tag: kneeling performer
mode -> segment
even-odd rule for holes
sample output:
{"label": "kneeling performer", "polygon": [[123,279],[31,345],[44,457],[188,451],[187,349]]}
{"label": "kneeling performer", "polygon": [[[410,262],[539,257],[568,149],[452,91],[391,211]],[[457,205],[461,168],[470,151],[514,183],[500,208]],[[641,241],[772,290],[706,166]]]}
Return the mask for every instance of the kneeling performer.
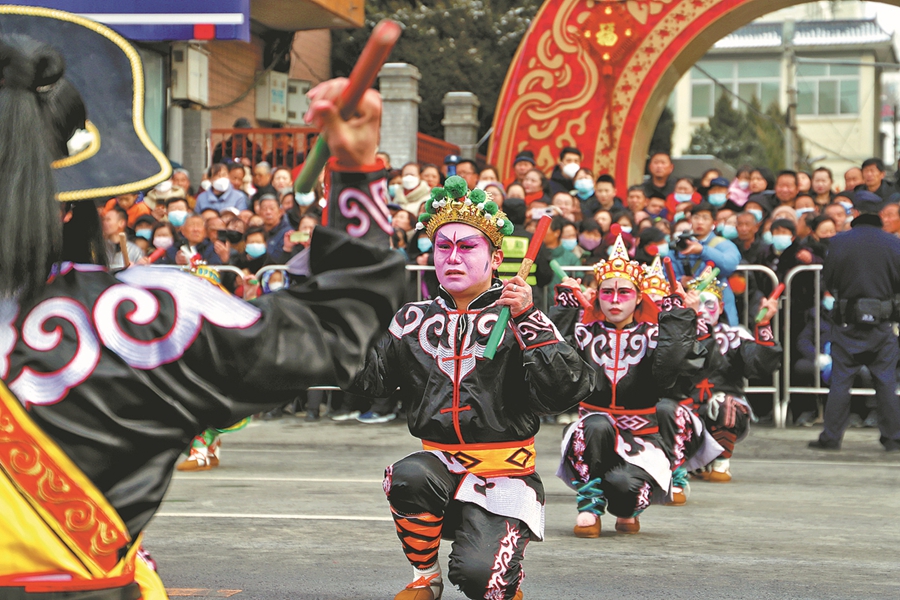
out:
{"label": "kneeling performer", "polygon": [[[593,371],[561,337],[552,322],[532,304],[532,290],[520,276],[502,284],[494,274],[502,260],[501,241],[513,226],[481,190],[469,191],[462,177],[449,177],[444,188],[435,188],[418,225],[433,242],[436,273],[441,286],[436,300],[409,303],[397,313],[387,334],[370,354],[351,391],[383,398],[398,388],[408,411],[409,432],[423,441],[423,449],[386,468],[384,486],[404,552],[414,568],[413,581],[395,600],[434,600],[442,596],[443,580],[437,556],[441,537],[453,540],[448,577],[468,598],[521,599],[522,561],[527,541],[544,537],[544,490],[535,468],[534,437],[540,427],[540,416],[568,410],[591,392]],[[509,307],[513,318],[505,330],[493,360],[483,358],[488,338],[502,307]]]}

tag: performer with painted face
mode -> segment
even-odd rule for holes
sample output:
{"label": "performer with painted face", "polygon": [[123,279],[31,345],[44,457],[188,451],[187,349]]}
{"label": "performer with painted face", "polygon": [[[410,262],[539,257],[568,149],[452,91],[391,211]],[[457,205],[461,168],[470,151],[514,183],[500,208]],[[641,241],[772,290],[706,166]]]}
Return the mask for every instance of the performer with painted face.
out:
{"label": "performer with painted face", "polygon": [[630,260],[621,237],[617,238],[610,258],[595,265],[594,271],[599,287],[589,309],[581,310],[572,292],[578,282],[569,278],[557,290],[557,306],[551,314],[561,331],[571,336],[584,359],[595,369],[597,377],[593,393],[579,404],[581,418],[566,431],[562,447],[563,454],[558,476],[577,491],[578,515],[574,532],[577,537],[596,538],[601,534],[600,518],[607,510],[617,517],[616,531],[633,534],[640,530],[638,515],[650,505],[672,499],[672,470],[692,457],[707,462],[722,450],[705,433],[701,421],[676,400],[684,396],[703,364],[706,351],[697,341],[697,316],[694,309],[684,307],[684,298],[677,293],[663,297],[661,310],[641,291],[644,275],[641,264]]}
{"label": "performer with painted face", "polygon": [[730,460],[736,443],[747,435],[752,413],[744,391],[744,379],[768,377],[779,368],[782,358],[782,347],[775,340],[770,322],[777,312],[777,299],[764,298],[759,307],[766,310],[763,319],[755,326],[755,336],[751,336],[746,329],[719,322],[723,312],[723,294],[724,284],[712,277],[709,269],[687,284],[687,289],[700,290],[699,316],[708,324],[709,332],[700,340],[709,351],[700,382],[692,389],[693,409],[701,416],[710,432],[724,450],[710,465],[696,474],[703,479],[714,482],[731,482]]}
{"label": "performer with painted face", "polygon": [[[520,276],[501,284],[495,273],[503,258],[501,240],[512,231],[512,224],[482,190],[469,191],[463,178],[451,176],[444,187],[434,189],[418,225],[433,242],[436,273],[441,286],[436,300],[406,304],[396,315],[388,333],[370,354],[351,391],[382,397],[398,388],[408,407],[409,432],[422,440],[423,450],[392,464],[385,472],[384,486],[403,550],[414,569],[413,581],[395,600],[433,600],[441,597],[444,584],[437,556],[441,537],[453,540],[448,577],[468,598],[521,599],[522,559],[527,541],[543,539],[545,491],[535,469],[534,437],[540,426],[540,416],[565,411],[590,393],[594,375],[572,346],[563,341],[552,322],[532,304],[532,290]],[[493,360],[484,360],[485,346],[502,307],[509,307],[513,318],[506,327]]]}
{"label": "performer with painted face", "polygon": [[[252,304],[231,296],[209,282],[182,272],[137,266],[109,274],[96,208],[90,200],[148,189],[170,177],[171,167],[144,130],[141,61],[138,52],[111,29],[77,15],[36,7],[2,5],[0,15],[0,201],[0,598],[81,600],[167,597],[160,579],[139,556],[142,532],[162,502],[179,456],[193,437],[209,427],[225,428],[254,413],[285,404],[301,389],[318,384],[347,384],[399,305],[405,276],[402,258],[387,249],[388,233],[384,170],[376,156],[381,104],[376,91],[366,91],[352,120],[342,120],[335,105],[347,81],[327,81],[311,91],[310,115],[329,137],[332,167],[333,222],[356,238],[380,239],[384,250],[330,229],[318,228],[296,268],[308,277],[303,284],[264,296]],[[343,219],[337,204],[354,210]]]}

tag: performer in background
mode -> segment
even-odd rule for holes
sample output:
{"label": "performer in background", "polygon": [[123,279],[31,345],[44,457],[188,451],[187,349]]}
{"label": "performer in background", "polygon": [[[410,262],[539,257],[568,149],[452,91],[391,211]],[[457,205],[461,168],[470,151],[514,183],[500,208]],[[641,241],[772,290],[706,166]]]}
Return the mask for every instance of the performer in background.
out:
{"label": "performer in background", "polygon": [[[482,190],[469,191],[463,178],[451,176],[444,187],[434,189],[418,226],[433,241],[436,272],[441,288],[436,300],[406,304],[399,312],[357,377],[351,391],[379,397],[398,389],[403,404],[407,406],[409,431],[422,440],[423,449],[386,468],[384,485],[403,550],[413,567],[413,580],[395,600],[433,600],[441,597],[444,583],[437,555],[441,537],[453,540],[448,577],[468,598],[521,599],[522,560],[527,542],[544,538],[544,490],[535,468],[534,437],[540,427],[540,416],[565,411],[591,392],[593,371],[561,337],[549,319],[532,305],[532,288],[518,275],[503,284],[495,274],[503,259],[502,240],[514,227]],[[484,360],[485,344],[503,306],[510,308],[512,316],[493,360]]]}
{"label": "performer in background", "polygon": [[594,272],[599,288],[588,310],[583,310],[573,294],[579,283],[570,278],[557,288],[557,306],[551,313],[552,319],[597,373],[594,392],[580,403],[581,418],[565,431],[559,477],[577,491],[578,515],[574,532],[577,537],[597,538],[601,530],[600,517],[608,510],[617,517],[616,531],[636,534],[640,529],[639,514],[652,504],[671,500],[672,471],[693,456],[709,461],[722,450],[705,432],[701,421],[678,402],[702,367],[706,351],[697,341],[697,318],[695,307],[685,307],[682,295],[672,294],[662,299],[662,311],[642,293],[643,270],[640,264],[630,259],[620,235],[614,244],[610,258],[595,265]]}
{"label": "performer in background", "polygon": [[[103,257],[98,216],[93,204],[77,201],[144,190],[168,178],[172,167],[150,142],[143,125],[142,103],[132,93],[143,88],[140,56],[125,40],[106,27],[69,13],[32,7],[0,6],[0,179],[5,183],[0,201],[0,515],[0,596],[21,598],[114,599],[165,599],[162,582],[138,556],[141,534],[163,499],[179,456],[193,437],[208,427],[226,428],[251,414],[285,404],[301,389],[314,384],[345,384],[362,367],[369,344],[385,329],[398,306],[404,278],[402,257],[387,249],[387,233],[383,233],[384,251],[329,229],[318,228],[295,269],[307,276],[306,282],[247,303],[190,274],[135,266],[111,276],[101,264]],[[332,158],[331,193],[352,195],[357,236],[375,232],[388,210],[381,204],[385,173],[376,155],[381,103],[376,91],[366,92],[352,121],[342,122],[333,104],[347,82],[336,80],[312,89],[310,115],[328,136]],[[344,226],[353,220],[349,215],[331,220]]]}
{"label": "performer in background", "polygon": [[[700,478],[714,482],[731,482],[730,460],[736,443],[747,435],[752,412],[744,391],[744,378],[768,377],[779,368],[782,357],[782,347],[775,341],[770,322],[777,312],[777,300],[764,297],[759,307],[767,310],[764,319],[755,326],[755,336],[751,336],[745,328],[720,323],[724,308],[723,301],[725,284],[715,278],[700,294],[699,314],[708,327],[708,332],[700,338],[707,350],[707,360],[702,373],[703,378],[692,390],[693,408],[703,419],[710,433],[723,448],[723,452],[706,468],[696,473]],[[707,268],[700,277],[688,283],[687,290],[696,290],[711,269]]]}

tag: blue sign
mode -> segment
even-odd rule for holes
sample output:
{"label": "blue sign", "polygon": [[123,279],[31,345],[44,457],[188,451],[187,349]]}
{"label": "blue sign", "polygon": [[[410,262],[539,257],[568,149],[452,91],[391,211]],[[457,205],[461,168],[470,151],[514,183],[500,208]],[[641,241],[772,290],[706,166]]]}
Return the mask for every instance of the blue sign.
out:
{"label": "blue sign", "polygon": [[128,39],[139,41],[161,41],[203,39],[234,40],[250,41],[250,0],[15,0],[14,4],[51,8],[74,13],[107,25]]}

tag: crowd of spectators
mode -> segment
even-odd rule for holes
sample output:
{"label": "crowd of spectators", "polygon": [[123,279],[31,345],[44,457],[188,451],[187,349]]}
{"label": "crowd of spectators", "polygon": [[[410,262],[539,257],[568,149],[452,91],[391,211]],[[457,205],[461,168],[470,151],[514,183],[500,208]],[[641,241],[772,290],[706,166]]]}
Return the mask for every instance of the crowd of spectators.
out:
{"label": "crowd of spectators", "polygon": [[[525,149],[514,158],[508,181],[501,181],[498,168],[451,155],[440,165],[411,163],[392,166],[388,154],[379,153],[388,171],[389,208],[394,228],[391,244],[412,265],[433,265],[431,240],[414,226],[432,190],[453,173],[464,178],[470,187],[486,190],[514,224],[516,231],[505,240],[501,278],[514,276],[538,220],[547,213],[554,218],[528,282],[535,287],[537,301],[546,305],[558,280],[549,265],[551,259],[561,266],[591,266],[606,257],[619,234],[635,259],[646,264],[658,256],[670,256],[677,276],[686,282],[710,264],[719,269],[719,278],[727,282],[724,318],[738,325],[775,286],[766,273],[740,270],[741,263],[768,267],[782,282],[794,266],[824,263],[830,238],[852,226],[854,197],[864,193],[885,202],[881,215],[885,231],[900,236],[900,195],[880,159],[872,158],[844,172],[841,186],[829,169],[821,167],[810,173],[785,170],[776,173],[759,166],[741,166],[732,180],[712,168],[697,178],[679,176],[669,155],[658,151],[649,157],[645,182],[623,189],[610,174],[596,174],[584,164],[580,149],[566,146],[548,176],[537,164],[533,153]],[[244,277],[223,276],[225,286],[247,298],[285,286],[285,274],[270,269],[262,282],[255,275],[267,265],[282,265],[305,246],[325,207],[320,185],[312,195],[295,195],[292,183],[299,169],[273,168],[252,146],[228,156],[225,147],[217,148],[217,161],[201,177],[199,190],[192,189],[190,173],[178,167],[171,178],[145,194],[128,194],[109,200],[101,208],[111,268],[124,267],[120,234],[128,233],[124,248],[130,263],[145,264],[155,255],[159,264],[186,265],[198,258],[211,265],[230,265],[242,270]],[[823,302],[823,340],[827,340],[831,299],[814,297],[815,272],[805,272],[794,277],[791,310],[792,351],[800,358],[795,377],[811,384],[815,367],[826,384],[827,347],[810,348],[811,308]],[[389,401],[357,410],[351,397],[337,418],[352,418],[363,412],[366,423],[392,419],[396,411]],[[438,281],[426,270],[423,276],[410,275],[409,299],[435,297]],[[803,404],[795,422],[814,424],[819,412]],[[871,417],[863,406],[853,424],[871,424]],[[583,284],[592,284],[586,271]]]}

